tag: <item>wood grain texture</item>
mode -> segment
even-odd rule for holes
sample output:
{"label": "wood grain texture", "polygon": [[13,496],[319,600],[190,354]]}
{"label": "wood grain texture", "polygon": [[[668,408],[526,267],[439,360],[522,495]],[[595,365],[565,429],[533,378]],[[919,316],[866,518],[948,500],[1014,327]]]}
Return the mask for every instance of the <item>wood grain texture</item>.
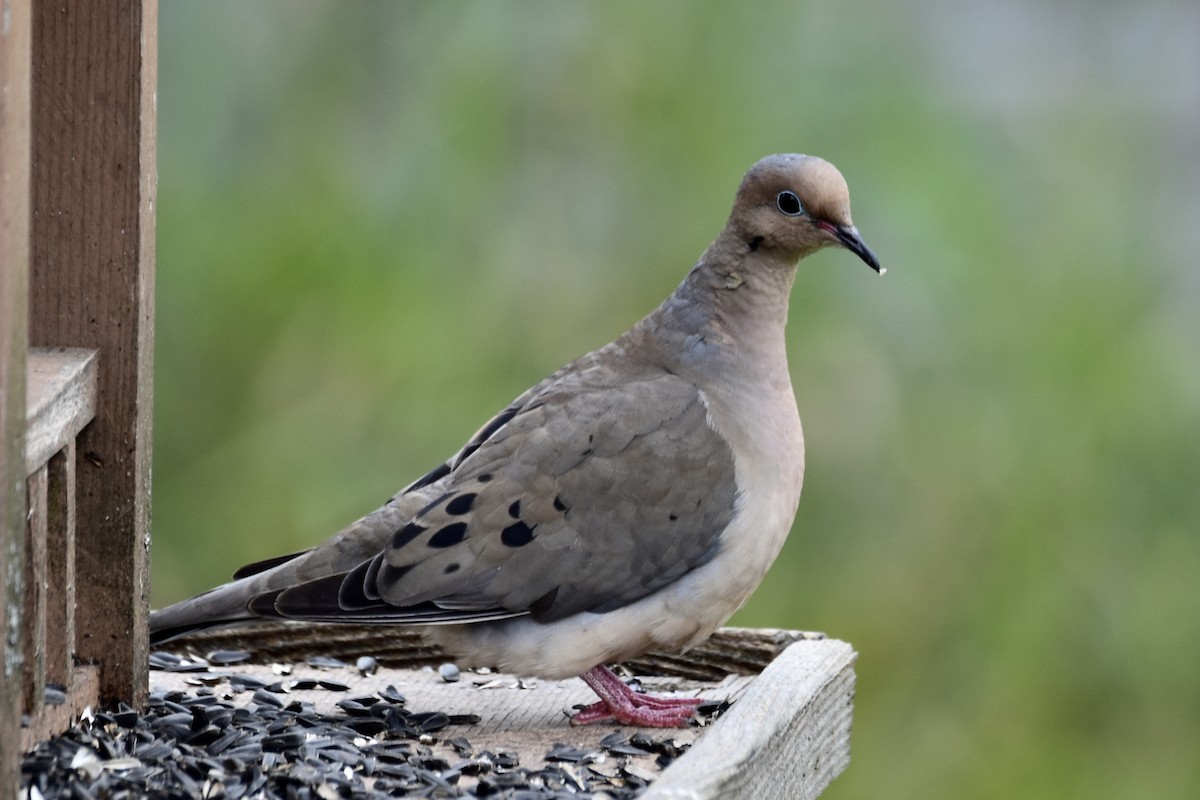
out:
{"label": "wood grain texture", "polygon": [[48,487],[48,471],[44,466],[28,478],[28,514],[24,555],[23,604],[21,610],[23,663],[23,712],[32,715],[40,713],[44,702],[46,629],[47,625],[46,602],[48,584],[46,548],[47,539],[46,514]]}
{"label": "wood grain texture", "polygon": [[77,436],[95,414],[97,390],[97,359],[95,351],[75,348],[34,348],[27,353],[26,416],[27,420],[25,454],[27,475],[41,468],[56,454],[74,442]]}
{"label": "wood grain texture", "polygon": [[853,666],[857,656],[848,643],[828,639],[822,642],[802,643],[790,647],[749,686],[740,699],[686,755],[676,762],[641,796],[647,800],[685,800],[751,798],[758,800],[806,800],[817,797],[849,763],[849,741],[855,681]]}
{"label": "wood grain texture", "polygon": [[74,508],[76,455],[75,441],[71,440],[64,449],[53,455],[47,465],[47,492],[46,525],[47,530],[46,567],[49,578],[46,601],[46,613],[49,621],[46,632],[46,682],[70,687],[75,664],[75,512]]}
{"label": "wood grain texture", "polygon": [[154,259],[155,113],[157,4],[152,0],[66,0],[34,4],[32,18],[32,222],[30,256],[30,343],[37,346],[94,348],[99,351],[100,369],[96,418],[79,439],[80,468],[77,474],[77,545],[78,649],[80,657],[99,664],[101,692],[106,700],[143,703],[146,689]]}
{"label": "wood grain texture", "polygon": [[29,719],[29,724],[20,729],[20,754],[33,749],[38,743],[59,734],[70,726],[88,706],[95,707],[98,699],[99,671],[95,665],[82,665],[73,670],[70,683],[66,685],[67,695],[67,702],[60,705],[45,705],[41,714]]}
{"label": "wood grain texture", "polygon": [[30,67],[31,8],[29,0],[3,0],[3,21],[0,25],[0,797],[15,796],[18,789],[21,685],[21,661],[17,609],[21,604],[22,554],[25,531],[25,465],[24,461],[26,313],[30,215]]}

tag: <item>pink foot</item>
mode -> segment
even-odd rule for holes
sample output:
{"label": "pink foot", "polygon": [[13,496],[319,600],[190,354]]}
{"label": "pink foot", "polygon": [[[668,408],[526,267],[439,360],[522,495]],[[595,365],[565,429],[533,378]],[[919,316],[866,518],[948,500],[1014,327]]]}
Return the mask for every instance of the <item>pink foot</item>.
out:
{"label": "pink foot", "polygon": [[600,697],[600,701],[580,709],[571,719],[572,724],[580,725],[611,721],[629,725],[652,727],[686,727],[694,716],[695,709],[706,701],[702,698],[686,697],[663,697],[636,692],[602,664],[590,670],[581,677]]}

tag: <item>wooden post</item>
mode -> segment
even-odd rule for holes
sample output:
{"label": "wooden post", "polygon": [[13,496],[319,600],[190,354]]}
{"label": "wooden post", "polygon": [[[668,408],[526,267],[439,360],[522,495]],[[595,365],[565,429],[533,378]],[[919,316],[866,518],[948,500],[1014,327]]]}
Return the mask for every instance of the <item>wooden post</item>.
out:
{"label": "wooden post", "polygon": [[20,621],[15,611],[21,608],[22,552],[25,533],[25,460],[24,455],[26,322],[30,211],[29,197],[30,179],[30,40],[31,12],[29,0],[4,0],[0,32],[0,796],[15,796],[19,777],[21,678]]}
{"label": "wooden post", "polygon": [[102,699],[142,703],[146,694],[153,330],[154,226],[157,47],[157,0],[62,0],[34,4],[32,16],[32,216],[29,286],[29,345],[95,348],[100,355],[97,417],[78,440],[76,588],[78,656],[99,663]]}
{"label": "wooden post", "polygon": [[76,529],[75,506],[76,447],[73,436],[63,448],[52,456],[47,465],[47,509],[44,523],[47,530],[47,574],[53,577],[47,588],[46,615],[53,622],[46,631],[45,677],[47,682],[70,688],[73,681],[76,634],[75,624],[76,602],[75,592],[76,582],[75,569]]}
{"label": "wooden post", "polygon": [[23,608],[21,614],[23,628],[22,637],[24,684],[23,711],[34,716],[42,711],[46,681],[45,660],[47,620],[46,598],[48,590],[47,555],[46,550],[48,535],[47,517],[48,471],[43,465],[28,480],[27,506],[29,511],[24,552]]}

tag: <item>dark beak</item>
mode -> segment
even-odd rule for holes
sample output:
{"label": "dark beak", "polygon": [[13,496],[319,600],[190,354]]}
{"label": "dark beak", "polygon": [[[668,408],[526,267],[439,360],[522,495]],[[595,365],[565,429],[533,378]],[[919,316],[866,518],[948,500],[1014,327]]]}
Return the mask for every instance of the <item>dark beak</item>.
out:
{"label": "dark beak", "polygon": [[833,226],[833,233],[844,247],[861,258],[865,263],[881,275],[886,271],[880,264],[876,257],[863,241],[857,229],[853,226]]}

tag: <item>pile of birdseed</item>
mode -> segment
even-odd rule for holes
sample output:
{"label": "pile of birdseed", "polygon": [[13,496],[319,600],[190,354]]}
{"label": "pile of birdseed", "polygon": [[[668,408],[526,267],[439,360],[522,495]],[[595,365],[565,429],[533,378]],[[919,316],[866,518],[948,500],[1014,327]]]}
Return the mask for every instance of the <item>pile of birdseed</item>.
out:
{"label": "pile of birdseed", "polygon": [[[219,674],[240,698],[220,697],[205,678],[208,667],[238,663],[245,656],[235,651],[210,654],[209,661],[160,653],[152,654],[151,669],[197,674],[195,690],[153,691],[145,714],[122,705],[115,711],[85,713],[75,726],[27,754],[22,763],[22,796],[47,800],[54,798],[287,798],[291,800],[350,798],[419,797],[435,798],[478,797],[519,799],[604,797],[616,800],[635,797],[658,773],[646,763],[651,756],[661,770],[689,746],[668,735],[609,733],[594,750],[555,743],[539,766],[522,766],[516,753],[475,748],[460,730],[479,721],[478,715],[407,711],[405,697],[391,685],[373,694],[351,696],[350,687],[333,680],[267,680],[253,675]],[[292,691],[318,688],[348,695],[336,704],[342,714],[320,713],[310,702],[289,696]],[[330,659],[314,659],[309,666],[349,666]],[[359,662],[363,674],[374,665]]]}

